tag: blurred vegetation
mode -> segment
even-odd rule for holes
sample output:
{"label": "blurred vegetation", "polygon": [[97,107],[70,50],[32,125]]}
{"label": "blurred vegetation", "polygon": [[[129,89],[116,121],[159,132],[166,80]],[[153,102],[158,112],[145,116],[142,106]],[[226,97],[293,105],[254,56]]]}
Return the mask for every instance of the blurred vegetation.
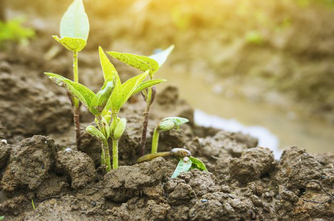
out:
{"label": "blurred vegetation", "polygon": [[0,46],[2,46],[7,42],[9,41],[23,44],[27,42],[28,39],[33,37],[35,34],[34,30],[30,28],[27,28],[23,27],[22,23],[24,22],[24,19],[17,18],[12,20],[6,21],[1,21],[0,19]]}
{"label": "blurred vegetation", "polygon": [[[137,52],[141,54],[150,54],[158,47],[164,48],[175,43],[175,49],[169,63],[183,68],[184,72],[195,72],[210,77],[235,80],[235,85],[252,84],[254,79],[261,79],[260,84],[252,87],[264,88],[257,96],[264,97],[272,91],[278,91],[291,97],[296,102],[304,104],[313,113],[331,116],[329,120],[334,123],[334,25],[333,21],[334,13],[334,0],[279,0],[275,1],[261,0],[171,0],[167,1],[149,0],[85,0],[86,10],[91,22],[91,36],[95,36],[88,40],[88,50],[95,50],[99,45],[113,50]],[[35,0],[27,5],[25,0],[7,1],[11,8],[54,20],[60,20],[61,14],[72,0],[47,1]],[[261,100],[271,100],[265,98]]]}

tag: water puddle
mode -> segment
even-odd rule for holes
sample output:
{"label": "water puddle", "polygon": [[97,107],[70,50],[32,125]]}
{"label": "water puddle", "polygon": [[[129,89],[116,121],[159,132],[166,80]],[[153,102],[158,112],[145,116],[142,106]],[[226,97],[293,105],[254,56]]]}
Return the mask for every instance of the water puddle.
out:
{"label": "water puddle", "polygon": [[[159,72],[157,77],[168,79],[167,84],[179,87],[181,97],[188,101],[198,111],[195,111],[195,117],[198,124],[215,127],[231,131],[241,131],[259,138],[259,146],[269,147],[275,152],[275,156],[278,157],[283,150],[295,145],[312,153],[320,153],[334,151],[334,127],[326,123],[305,117],[299,115],[292,110],[288,114],[268,105],[248,102],[244,100],[240,100],[233,98],[227,98],[217,94],[213,93],[213,86],[208,83],[200,76],[193,76],[190,74],[178,73],[174,71],[167,71],[165,69]],[[290,116],[293,112],[293,117]]]}

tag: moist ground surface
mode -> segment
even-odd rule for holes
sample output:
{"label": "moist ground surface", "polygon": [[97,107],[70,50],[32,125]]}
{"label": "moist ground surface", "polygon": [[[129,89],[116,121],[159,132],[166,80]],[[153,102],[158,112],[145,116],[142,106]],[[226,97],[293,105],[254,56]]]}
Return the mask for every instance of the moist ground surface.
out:
{"label": "moist ground surface", "polygon": [[[257,147],[257,140],[247,135],[196,126],[193,121],[193,109],[178,94],[177,88],[168,87],[159,92],[150,117],[147,149],[148,153],[153,128],[160,119],[169,116],[179,116],[189,118],[191,123],[181,126],[179,131],[162,132],[160,140],[159,151],[167,151],[177,147],[186,148],[205,163],[209,172],[195,170],[182,174],[176,179],[170,178],[178,162],[172,158],[159,158],[139,164],[134,163],[139,156],[139,146],[144,103],[140,97],[131,98],[131,103],[124,107],[119,115],[128,119],[127,131],[120,141],[120,168],[105,174],[99,167],[100,143],[83,132],[83,145],[78,151],[73,149],[73,134],[71,126],[71,110],[65,93],[49,84],[32,67],[24,79],[21,72],[27,65],[20,61],[13,62],[8,56],[3,62],[0,82],[7,89],[0,98],[2,105],[0,155],[0,215],[4,215],[6,220],[333,220],[334,214],[333,195],[329,195],[333,189],[334,175],[334,154],[312,155],[297,147],[292,147],[284,152],[280,160],[275,160],[269,148]],[[82,127],[89,124],[94,124],[91,117],[83,110]],[[25,105],[21,109],[16,105]],[[33,210],[32,199],[36,208]],[[45,104],[45,110],[40,109]],[[34,84],[27,82],[40,82]]]}

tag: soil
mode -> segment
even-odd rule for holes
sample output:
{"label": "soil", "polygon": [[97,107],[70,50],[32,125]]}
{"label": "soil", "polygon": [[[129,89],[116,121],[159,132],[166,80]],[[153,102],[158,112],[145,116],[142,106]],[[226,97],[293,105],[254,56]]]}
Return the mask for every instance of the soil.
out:
{"label": "soil", "polygon": [[[175,116],[185,117],[190,120],[189,124],[182,125],[180,130],[160,133],[159,151],[167,151],[177,147],[186,148],[205,163],[209,172],[195,170],[185,173],[174,179],[170,178],[178,162],[172,158],[157,158],[152,161],[136,164],[140,151],[139,146],[141,134],[142,115],[145,105],[141,96],[133,97],[119,115],[128,119],[127,128],[120,141],[120,167],[106,174],[100,167],[100,143],[83,131],[88,124],[95,125],[92,116],[81,107],[82,145],[79,150],[75,150],[71,108],[66,93],[42,75],[42,71],[50,71],[71,77],[71,58],[68,52],[59,48],[54,59],[43,55],[55,44],[49,37],[50,33],[39,30],[39,38],[27,46],[11,46],[0,52],[0,187],[0,216],[5,216],[5,220],[186,220],[324,220],[334,220],[334,197],[333,193],[334,173],[334,153],[310,154],[297,147],[292,147],[284,152],[280,160],[275,160],[272,152],[268,148],[258,147],[257,139],[241,133],[233,133],[212,128],[199,127],[194,122],[193,108],[179,96],[178,89],[174,87],[168,87],[159,91],[150,116],[146,152],[149,152],[151,136],[155,125],[164,117]],[[97,91],[102,84],[102,78],[97,78],[95,73],[101,73],[97,56],[91,54],[89,50],[96,46],[97,42],[93,41],[88,44],[91,48],[80,53],[80,63],[81,81]],[[116,64],[123,80],[133,74],[132,69]],[[144,22],[152,19],[144,17],[142,27],[134,32],[144,36],[143,29],[150,29],[150,24]],[[309,49],[318,51],[324,61],[328,55],[325,47]],[[102,39],[106,33],[102,32],[96,38]],[[224,59],[216,61],[220,66]],[[192,18],[202,20],[194,14]],[[64,9],[54,8],[60,12]]]}
{"label": "soil", "polygon": [[[73,133],[70,124],[72,118],[70,108],[64,92],[49,84],[30,67],[29,76],[25,78],[17,71],[28,65],[21,61],[13,61],[7,57],[2,63],[0,82],[2,86],[1,109],[0,175],[0,214],[5,216],[5,220],[240,220],[333,220],[334,214],[333,195],[330,195],[334,180],[334,154],[312,155],[296,147],[285,151],[280,160],[275,160],[271,151],[267,148],[257,147],[257,140],[247,135],[196,126],[193,120],[193,109],[179,97],[177,87],[168,87],[159,93],[150,116],[148,141],[151,141],[153,127],[162,118],[170,115],[190,118],[190,124],[182,125],[179,131],[162,132],[158,150],[166,151],[176,147],[186,148],[205,163],[209,172],[195,170],[182,174],[176,179],[170,179],[178,160],[170,158],[159,158],[139,164],[135,163],[139,155],[142,115],[145,104],[140,97],[131,98],[131,103],[123,108],[120,115],[128,119],[127,131],[120,141],[120,168],[107,173],[99,168],[100,143],[83,132],[83,144],[79,151],[73,149]],[[93,124],[92,119],[83,112],[82,125]],[[145,149],[149,152],[150,142]]]}

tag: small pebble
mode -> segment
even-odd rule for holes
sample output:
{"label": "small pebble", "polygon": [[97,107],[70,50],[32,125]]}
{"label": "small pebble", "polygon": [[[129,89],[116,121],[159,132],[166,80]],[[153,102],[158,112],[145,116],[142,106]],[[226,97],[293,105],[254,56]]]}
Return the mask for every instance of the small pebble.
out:
{"label": "small pebble", "polygon": [[6,139],[3,139],[0,141],[6,144],[8,144]]}
{"label": "small pebble", "polygon": [[63,151],[67,152],[71,152],[73,150],[71,148],[67,148]]}
{"label": "small pebble", "polygon": [[202,199],[201,201],[202,203],[206,203],[207,201],[207,199]]}

